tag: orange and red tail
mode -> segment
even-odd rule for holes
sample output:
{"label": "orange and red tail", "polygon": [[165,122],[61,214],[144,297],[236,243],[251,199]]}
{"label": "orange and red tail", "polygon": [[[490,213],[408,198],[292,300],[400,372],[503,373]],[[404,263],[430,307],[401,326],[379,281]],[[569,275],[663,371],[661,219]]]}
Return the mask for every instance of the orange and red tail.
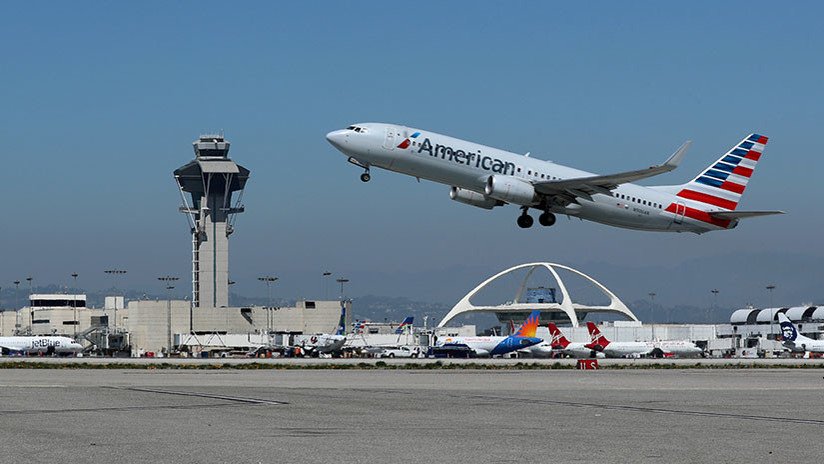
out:
{"label": "orange and red tail", "polygon": [[521,337],[528,337],[532,338],[536,337],[537,328],[539,324],[540,311],[536,310],[532,311],[523,324],[514,335]]}

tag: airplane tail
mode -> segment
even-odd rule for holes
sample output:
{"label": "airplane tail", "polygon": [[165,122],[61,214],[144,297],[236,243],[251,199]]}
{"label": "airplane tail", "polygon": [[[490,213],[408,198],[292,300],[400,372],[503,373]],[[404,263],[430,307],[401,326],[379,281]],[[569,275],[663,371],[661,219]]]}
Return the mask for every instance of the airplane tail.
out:
{"label": "airplane tail", "polygon": [[540,311],[536,310],[531,312],[529,316],[526,319],[523,325],[514,334],[515,336],[524,337],[528,337],[532,338],[536,337],[537,328],[539,324]]}
{"label": "airplane tail", "polygon": [[552,338],[550,343],[553,348],[557,346],[564,349],[570,344],[569,340],[568,340],[554,323],[550,322],[548,326],[549,331]]}
{"label": "airplane tail", "polygon": [[591,344],[592,348],[599,347],[602,349],[606,347],[610,344],[610,341],[603,336],[600,331],[597,327],[593,322],[587,322],[587,328],[591,338]]}
{"label": "airplane tail", "polygon": [[412,316],[407,316],[395,330],[394,334],[403,334],[407,327],[411,327],[415,318]]}
{"label": "airplane tail", "polygon": [[341,313],[340,318],[334,335],[345,335],[346,317],[346,313],[345,302],[341,300]]}
{"label": "airplane tail", "polygon": [[778,318],[781,330],[781,337],[782,341],[786,342],[795,343],[806,337],[799,334],[796,327],[784,313],[778,313]]}
{"label": "airplane tail", "polygon": [[735,210],[743,194],[768,141],[768,137],[757,134],[751,134],[733,147],[714,163],[705,169],[691,181],[680,186],[677,196],[713,207],[717,207],[729,211]]}

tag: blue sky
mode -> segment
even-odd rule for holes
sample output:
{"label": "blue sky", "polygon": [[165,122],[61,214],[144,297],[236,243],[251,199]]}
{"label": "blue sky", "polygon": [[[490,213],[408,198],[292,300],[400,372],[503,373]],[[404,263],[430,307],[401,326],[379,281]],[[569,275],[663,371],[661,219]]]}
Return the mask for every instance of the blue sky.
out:
{"label": "blue sky", "polygon": [[[129,270],[125,286],[160,294],[157,275],[189,276],[189,236],[171,171],[192,158],[191,141],[201,133],[222,129],[232,143],[232,158],[252,171],[236,233],[232,237],[231,273],[240,294],[265,295],[257,275],[279,275],[282,297],[319,297],[322,270],[351,278],[350,294],[399,295],[451,303],[481,279],[509,265],[530,260],[561,261],[621,287],[613,289],[630,301],[656,290],[662,303],[676,304],[722,284],[732,306],[774,281],[787,304],[814,299],[824,273],[808,261],[822,258],[820,183],[823,164],[817,140],[824,112],[822,6],[814,2],[694,2],[686,4],[655,2],[414,2],[229,2],[150,2],[6,2],[0,25],[2,68],[0,135],[4,141],[4,218],[0,241],[0,287],[31,274],[37,283],[67,283],[76,271],[82,287],[110,287],[102,270],[113,267]],[[698,236],[639,233],[561,218],[554,228],[517,229],[514,207],[487,212],[450,201],[447,187],[385,172],[373,172],[373,182],[361,184],[356,170],[322,137],[330,130],[365,120],[407,124],[597,172],[637,168],[662,161],[687,138],[695,143],[680,169],[645,184],[685,182],[750,131],[771,136],[767,151],[741,204],[741,209],[785,209],[787,216],[750,220],[733,231]],[[646,269],[644,281],[622,283],[630,269]],[[799,279],[783,271],[797,265],[811,270]],[[677,281],[686,275],[694,288],[685,289]]]}

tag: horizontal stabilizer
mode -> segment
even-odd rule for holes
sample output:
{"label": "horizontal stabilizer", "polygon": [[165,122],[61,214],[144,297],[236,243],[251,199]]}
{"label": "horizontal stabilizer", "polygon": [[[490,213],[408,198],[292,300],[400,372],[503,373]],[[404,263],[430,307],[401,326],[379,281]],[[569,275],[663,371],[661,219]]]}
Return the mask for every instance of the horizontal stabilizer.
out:
{"label": "horizontal stabilizer", "polygon": [[720,219],[733,220],[762,216],[781,214],[785,214],[785,211],[716,211],[707,213],[714,218]]}

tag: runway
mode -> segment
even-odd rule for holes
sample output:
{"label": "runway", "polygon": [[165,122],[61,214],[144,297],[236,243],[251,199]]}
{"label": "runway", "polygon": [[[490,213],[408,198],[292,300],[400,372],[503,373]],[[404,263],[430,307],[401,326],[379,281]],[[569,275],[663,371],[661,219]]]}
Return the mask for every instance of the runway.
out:
{"label": "runway", "polygon": [[774,369],[605,370],[601,371],[549,370],[146,370],[8,369],[0,371],[0,437],[2,462],[82,461],[87,462],[261,463],[290,462],[546,462],[717,462],[774,461],[814,462],[820,459],[819,441],[824,429],[824,379],[821,369]]}

